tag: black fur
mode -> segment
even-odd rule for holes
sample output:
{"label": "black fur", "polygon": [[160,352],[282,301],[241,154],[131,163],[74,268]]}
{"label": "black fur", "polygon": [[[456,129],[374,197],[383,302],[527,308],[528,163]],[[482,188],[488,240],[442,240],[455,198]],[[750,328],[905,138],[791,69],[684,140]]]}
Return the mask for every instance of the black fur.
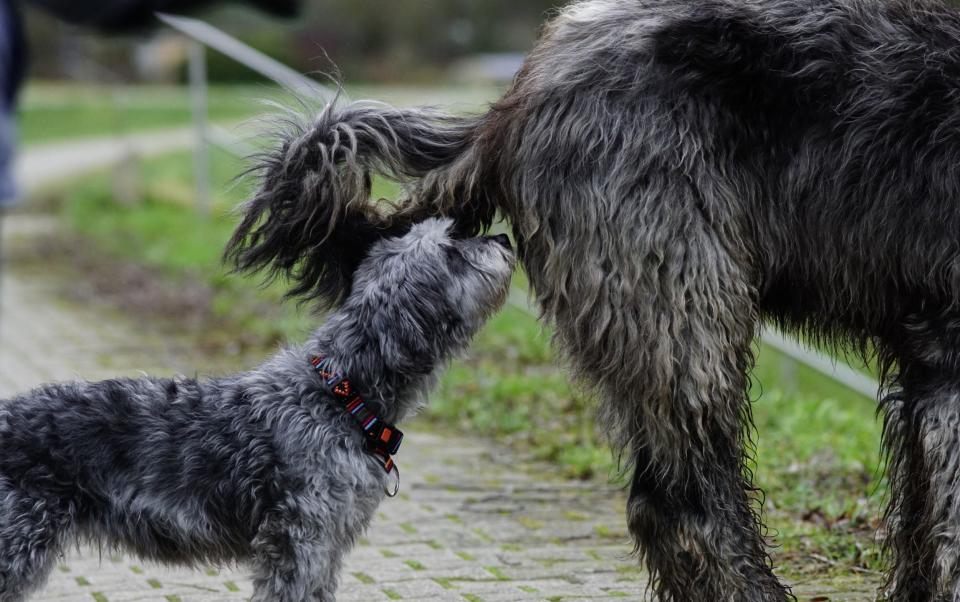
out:
{"label": "black fur", "polygon": [[[892,493],[887,514],[893,567],[886,589],[889,600],[960,600],[960,384],[960,176],[960,14],[936,0],[590,0],[574,3],[550,22],[507,95],[482,116],[447,117],[419,109],[328,108],[318,126],[301,134],[318,140],[344,127],[377,141],[344,163],[321,166],[335,175],[316,188],[307,179],[316,165],[299,161],[287,176],[305,186],[300,216],[330,202],[339,208],[371,205],[353,181],[352,163],[368,162],[408,182],[407,200],[373,220],[387,228],[437,213],[454,217],[464,232],[483,230],[498,213],[511,224],[534,293],[577,375],[601,396],[600,422],[634,470],[627,518],[661,600],[782,600],[791,596],[772,571],[746,460],[750,429],[748,388],[754,336],[762,319],[837,350],[879,360],[888,394],[883,404]],[[305,233],[294,223],[276,223],[278,243],[300,247]],[[267,205],[289,201],[265,191]]]}

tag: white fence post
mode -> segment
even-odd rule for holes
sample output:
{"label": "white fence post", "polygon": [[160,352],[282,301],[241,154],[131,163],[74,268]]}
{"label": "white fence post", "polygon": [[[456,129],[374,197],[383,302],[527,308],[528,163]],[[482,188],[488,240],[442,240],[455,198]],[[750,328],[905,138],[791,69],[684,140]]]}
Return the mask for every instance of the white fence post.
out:
{"label": "white fence post", "polygon": [[220,30],[198,19],[162,13],[156,13],[157,19],[184,35],[190,40],[189,63],[189,76],[194,126],[196,134],[194,157],[197,203],[200,210],[204,215],[211,211],[212,200],[209,146],[211,142],[224,145],[223,136],[215,137],[209,126],[206,48],[212,48],[254,71],[263,75],[295,94],[329,103],[337,97],[337,92],[301,74]]}
{"label": "white fence post", "polygon": [[209,215],[212,203],[210,165],[210,160],[208,144],[209,137],[208,114],[208,91],[206,61],[206,48],[200,41],[191,41],[189,55],[189,76],[192,111],[195,133],[194,164],[194,171],[198,208],[202,214]]}
{"label": "white fence post", "polygon": [[[187,37],[221,53],[255,72],[259,73],[293,93],[328,103],[338,97],[337,91],[297,72],[291,68],[203,21],[193,18],[163,13],[156,13],[157,17],[164,23]],[[340,94],[340,101],[347,100]]]}

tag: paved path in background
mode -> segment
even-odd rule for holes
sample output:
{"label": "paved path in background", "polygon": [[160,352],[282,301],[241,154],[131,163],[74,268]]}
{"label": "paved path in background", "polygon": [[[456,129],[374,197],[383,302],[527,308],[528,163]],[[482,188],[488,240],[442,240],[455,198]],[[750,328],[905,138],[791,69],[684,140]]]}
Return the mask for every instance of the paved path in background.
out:
{"label": "paved path in background", "polygon": [[120,137],[115,136],[50,143],[33,146],[18,155],[15,171],[18,182],[28,192],[47,185],[115,164],[131,153],[141,157],[159,155],[188,148],[193,142],[193,132],[187,128],[131,134]]}

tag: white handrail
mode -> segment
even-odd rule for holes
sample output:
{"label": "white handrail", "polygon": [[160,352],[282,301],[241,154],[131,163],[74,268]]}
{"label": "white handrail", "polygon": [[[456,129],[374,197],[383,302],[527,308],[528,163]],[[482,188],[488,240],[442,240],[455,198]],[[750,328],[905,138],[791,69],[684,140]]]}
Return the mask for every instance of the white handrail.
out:
{"label": "white handrail", "polygon": [[336,91],[300,73],[205,22],[197,19],[164,13],[156,13],[157,17],[167,25],[194,40],[223,54],[295,93],[328,102],[336,98]]}
{"label": "white handrail", "polygon": [[233,150],[222,132],[211,127],[208,117],[208,77],[206,63],[206,48],[211,48],[273,81],[290,92],[305,99],[325,103],[347,99],[334,89],[305,76],[206,22],[193,18],[163,13],[156,13],[157,18],[165,24],[190,39],[189,67],[191,102],[195,134],[194,157],[194,171],[197,205],[202,214],[209,214],[211,204],[209,143]]}
{"label": "white handrail", "polygon": [[870,398],[876,399],[881,387],[878,381],[864,373],[854,369],[849,366],[830,356],[805,347],[797,341],[789,338],[778,332],[765,328],[761,334],[761,340],[766,344],[792,359],[828,377],[851,390]]}
{"label": "white handrail", "polygon": [[[765,328],[760,333],[761,341],[791,359],[831,379],[852,391],[872,399],[876,399],[880,390],[880,384],[870,376],[858,371],[830,356],[804,346],[798,342],[788,338],[778,332]],[[535,317],[539,315],[531,305],[529,297],[515,290],[510,293],[508,304]]]}

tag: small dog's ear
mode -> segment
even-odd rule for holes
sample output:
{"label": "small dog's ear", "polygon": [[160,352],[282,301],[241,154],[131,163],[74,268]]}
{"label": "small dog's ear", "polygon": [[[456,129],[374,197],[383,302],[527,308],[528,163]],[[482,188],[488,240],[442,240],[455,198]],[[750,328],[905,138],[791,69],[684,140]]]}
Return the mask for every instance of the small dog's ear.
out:
{"label": "small dog's ear", "polygon": [[440,295],[432,298],[428,290],[417,296],[417,300],[412,302],[413,295],[390,293],[385,291],[377,302],[367,299],[368,309],[365,325],[369,339],[381,350],[379,355],[390,370],[410,376],[421,376],[429,374],[437,365],[441,355],[437,342],[437,327],[446,323],[435,314],[443,304]]}

